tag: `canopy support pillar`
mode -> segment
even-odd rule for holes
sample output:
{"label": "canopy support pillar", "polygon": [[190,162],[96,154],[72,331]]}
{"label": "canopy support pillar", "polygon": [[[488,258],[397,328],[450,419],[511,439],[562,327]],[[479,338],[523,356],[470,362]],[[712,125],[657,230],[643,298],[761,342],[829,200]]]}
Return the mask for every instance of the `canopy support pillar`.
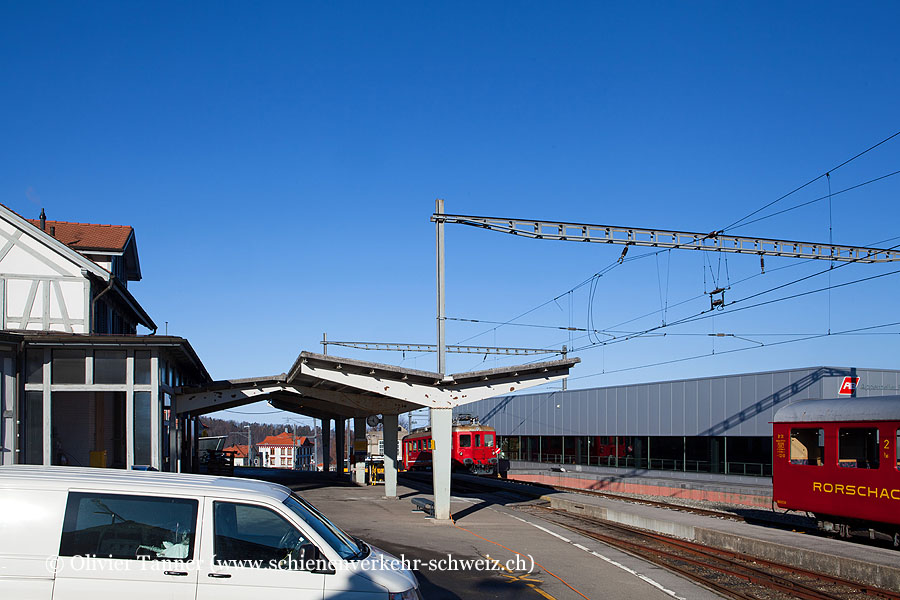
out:
{"label": "canopy support pillar", "polygon": [[450,494],[451,472],[451,452],[452,408],[431,408],[431,431],[434,448],[432,452],[432,463],[435,519],[445,521],[450,519]]}
{"label": "canopy support pillar", "polygon": [[383,414],[384,470],[385,498],[397,498],[397,491],[398,427],[398,415],[394,414]]}

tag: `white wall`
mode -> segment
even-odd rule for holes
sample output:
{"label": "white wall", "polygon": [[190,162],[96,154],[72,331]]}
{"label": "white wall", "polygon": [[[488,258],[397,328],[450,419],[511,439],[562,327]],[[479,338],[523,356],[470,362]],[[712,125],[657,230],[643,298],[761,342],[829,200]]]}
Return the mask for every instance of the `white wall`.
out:
{"label": "white wall", "polygon": [[26,230],[18,228],[12,223],[0,218],[0,325],[4,329],[50,330],[78,333],[88,333],[89,313],[89,282],[81,273],[81,266],[61,251],[48,245]]}

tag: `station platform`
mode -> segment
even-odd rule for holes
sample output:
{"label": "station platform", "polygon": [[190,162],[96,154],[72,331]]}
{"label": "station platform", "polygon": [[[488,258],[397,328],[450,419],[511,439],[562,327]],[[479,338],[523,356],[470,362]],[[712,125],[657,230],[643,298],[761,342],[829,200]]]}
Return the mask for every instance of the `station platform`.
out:
{"label": "station platform", "polygon": [[[797,532],[756,521],[742,522],[584,494],[559,491],[515,481],[455,475],[451,503],[453,523],[435,521],[416,509],[412,499],[432,499],[428,474],[400,479],[397,499],[384,498],[382,485],[359,487],[338,474],[284,472],[268,469],[248,469],[244,476],[275,480],[296,490],[346,531],[407,561],[417,561],[416,572],[425,598],[592,598],[718,598],[714,593],[677,575],[546,520],[529,507],[549,504],[554,508],[636,527],[811,570],[826,573],[890,590],[900,589],[900,552],[893,549]],[[733,508],[736,515],[757,515],[765,511],[753,508]]]}
{"label": "station platform", "polygon": [[704,600],[719,597],[709,591],[658,567],[516,509],[516,504],[534,502],[512,492],[481,493],[476,497],[453,496],[450,500],[454,523],[439,522],[414,509],[412,498],[432,499],[428,492],[402,484],[398,485],[398,499],[385,499],[382,486],[357,487],[345,479],[319,473],[294,478],[288,485],[320,509],[342,529],[405,560],[419,562],[416,572],[423,596],[427,600],[474,598],[517,599],[659,599],[686,598]]}
{"label": "station platform", "polygon": [[550,503],[551,507],[572,513],[615,522],[700,543],[708,547],[735,551],[788,565],[850,579],[889,590],[900,590],[900,551],[859,541],[845,540],[805,533],[774,525],[762,518],[766,512],[771,516],[784,516],[783,512],[775,513],[758,509],[733,507],[727,510],[748,520],[741,521],[707,516],[632,502],[625,498],[618,500],[581,493],[552,490],[518,481],[487,479],[464,475],[457,478],[521,495],[528,495]]}
{"label": "station platform", "polygon": [[771,478],[737,475],[667,471],[652,471],[644,469],[514,462],[507,479],[528,483],[534,483],[617,493],[636,494],[712,502],[719,502],[756,507],[769,508],[772,504],[772,491]]}

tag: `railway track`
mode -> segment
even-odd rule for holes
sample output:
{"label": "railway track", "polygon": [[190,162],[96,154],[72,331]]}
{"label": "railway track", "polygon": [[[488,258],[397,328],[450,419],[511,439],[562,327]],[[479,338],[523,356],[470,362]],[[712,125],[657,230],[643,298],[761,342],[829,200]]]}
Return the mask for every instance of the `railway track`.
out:
{"label": "railway track", "polygon": [[[582,515],[577,515],[533,503],[518,509],[537,512],[540,516],[572,531],[623,550],[699,583],[726,597],[747,600],[774,600],[778,598],[799,598],[807,600],[849,600],[862,597],[900,600],[900,593],[878,588],[842,578],[790,566],[727,550],[711,549],[699,544]],[[706,516],[753,522],[738,515],[650,500],[638,499],[601,492],[543,485],[547,488],[594,494],[614,499],[685,511]],[[492,485],[469,480],[453,479],[453,489],[458,492],[471,493],[505,491]],[[413,478],[428,484],[431,478]],[[773,521],[778,525],[785,527],[784,523]]]}
{"label": "railway track", "polygon": [[861,597],[873,597],[894,600],[900,600],[900,593],[884,590],[849,580],[794,567],[723,549],[711,549],[699,544],[637,529],[620,524],[568,513],[541,506],[534,506],[529,509],[540,512],[541,516],[565,528],[587,537],[621,549],[699,583],[726,597],[745,600],[776,597],[799,598],[806,600],[845,600]]}

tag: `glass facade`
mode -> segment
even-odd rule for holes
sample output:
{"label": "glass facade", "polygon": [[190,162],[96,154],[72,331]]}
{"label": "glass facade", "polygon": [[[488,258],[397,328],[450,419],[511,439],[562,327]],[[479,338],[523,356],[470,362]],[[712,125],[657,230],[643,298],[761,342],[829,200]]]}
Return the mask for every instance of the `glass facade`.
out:
{"label": "glass facade", "polygon": [[510,460],[555,464],[646,469],[650,470],[749,475],[771,477],[771,437],[675,436],[599,436],[497,436],[505,457]]}
{"label": "glass facade", "polygon": [[150,351],[134,351],[134,384],[147,385],[151,384],[151,355]]}
{"label": "glass facade", "polygon": [[127,369],[127,355],[125,351],[109,350],[98,351],[94,351],[94,384],[122,384],[126,383]]}
{"label": "glass facade", "polygon": [[44,349],[30,349],[26,351],[25,370],[25,379],[26,383],[32,383],[39,384],[43,382],[43,373],[44,353]]}
{"label": "glass facade", "polygon": [[133,412],[134,428],[134,464],[139,465],[151,465],[151,393],[142,391],[140,392],[134,392],[134,408]]}
{"label": "glass facade", "polygon": [[22,463],[35,465],[42,464],[43,460],[43,392],[29,391],[24,394],[21,411],[24,416],[21,424],[22,428],[20,439],[22,443]]}
{"label": "glass facade", "polygon": [[72,349],[55,349],[52,351],[51,378],[53,384],[85,384],[85,351]]}

